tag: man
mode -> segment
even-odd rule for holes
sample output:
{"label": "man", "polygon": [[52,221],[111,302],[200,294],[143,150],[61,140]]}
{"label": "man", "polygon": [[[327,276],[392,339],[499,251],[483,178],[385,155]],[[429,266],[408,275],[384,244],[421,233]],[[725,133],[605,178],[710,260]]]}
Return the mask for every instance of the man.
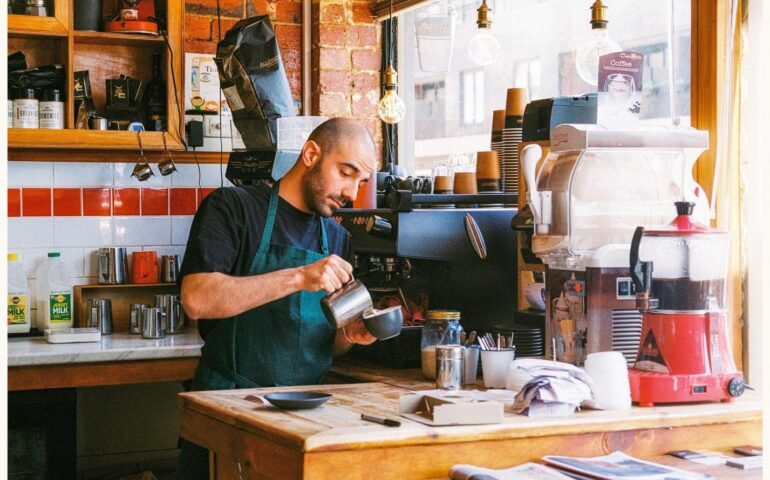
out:
{"label": "man", "polygon": [[[332,356],[344,353],[353,343],[368,344],[376,340],[367,331],[361,319],[338,330],[326,321],[319,305],[323,296],[338,289],[351,279],[352,267],[343,257],[350,258],[351,247],[348,233],[329,217],[345,203],[354,199],[362,182],[366,182],[375,169],[375,148],[371,136],[363,126],[349,119],[335,118],[323,123],[312,132],[292,169],[271,188],[265,184],[216,190],[204,200],[194,219],[181,271],[181,298],[188,318],[198,319],[205,343],[192,387],[193,391],[321,383],[328,370]],[[183,441],[179,477],[185,479],[208,478],[208,452],[199,446]]]}

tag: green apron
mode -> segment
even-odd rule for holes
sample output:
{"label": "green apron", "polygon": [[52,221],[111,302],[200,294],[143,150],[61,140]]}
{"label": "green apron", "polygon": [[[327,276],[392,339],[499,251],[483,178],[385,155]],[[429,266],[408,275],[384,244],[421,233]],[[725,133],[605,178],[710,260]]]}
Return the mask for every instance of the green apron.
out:
{"label": "green apron", "polygon": [[[326,292],[300,291],[230,318],[219,321],[207,337],[192,386],[192,391],[316,384],[323,380],[331,364],[335,328],[325,318],[320,307],[320,301]],[[329,255],[327,237],[323,222],[319,215],[322,254],[300,248],[273,244],[271,240],[279,199],[279,183],[272,188],[266,222],[259,247],[247,274],[255,275],[307,265]],[[201,464],[184,450],[193,444],[184,441],[180,468],[187,478],[207,478],[208,470],[202,471]],[[207,454],[207,450],[197,447],[198,455]],[[190,469],[197,470],[194,476]]]}
{"label": "green apron", "polygon": [[[331,352],[336,329],[324,318],[319,302],[326,293],[301,291],[227,319],[219,321],[206,340],[198,370],[195,384],[203,389],[242,388],[315,384],[321,383],[331,363]],[[247,274],[255,275],[307,265],[329,255],[325,226],[319,216],[322,254],[300,248],[273,244],[271,240],[279,199],[279,183],[272,188],[266,222],[260,244]]]}

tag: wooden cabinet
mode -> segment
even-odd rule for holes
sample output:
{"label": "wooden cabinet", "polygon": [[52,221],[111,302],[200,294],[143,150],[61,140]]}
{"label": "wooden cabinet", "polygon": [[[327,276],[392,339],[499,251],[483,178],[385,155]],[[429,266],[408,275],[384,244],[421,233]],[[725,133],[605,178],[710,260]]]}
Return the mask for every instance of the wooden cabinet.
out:
{"label": "wooden cabinet", "polygon": [[[167,36],[138,34],[78,31],[73,28],[74,0],[53,0],[52,16],[44,17],[8,14],[8,53],[23,51],[29,68],[56,63],[64,66],[66,72],[65,95],[65,126],[64,130],[8,128],[9,159],[34,159],[36,155],[43,157],[58,150],[73,160],[93,160],[93,151],[138,151],[138,133],[123,131],[102,131],[75,129],[74,73],[81,70],[88,70],[97,114],[104,116],[105,96],[105,80],[124,74],[148,82],[152,77],[152,58],[154,54],[161,54],[167,93],[167,123],[166,142],[170,150],[183,150],[180,128],[180,110],[183,105],[183,0],[156,0],[156,6],[166,7]],[[146,150],[163,151],[163,132],[141,132],[142,147]],[[115,8],[113,0],[103,0],[104,12],[108,14]]]}

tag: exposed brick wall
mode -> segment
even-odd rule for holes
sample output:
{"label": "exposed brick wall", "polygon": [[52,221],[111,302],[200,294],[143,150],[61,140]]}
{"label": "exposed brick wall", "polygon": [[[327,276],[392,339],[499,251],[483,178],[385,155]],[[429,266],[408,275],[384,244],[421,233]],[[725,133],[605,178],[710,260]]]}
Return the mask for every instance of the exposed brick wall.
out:
{"label": "exposed brick wall", "polygon": [[[372,0],[313,0],[312,16],[311,93],[311,113],[317,115],[351,117],[361,122],[370,130],[379,148],[378,158],[381,158],[381,124],[376,113],[380,84],[380,27],[371,14]],[[268,13],[276,31],[293,98],[301,101],[302,85],[302,5],[300,0],[220,0],[222,35],[243,17]],[[216,0],[187,0],[185,18],[185,52],[215,53],[218,38],[216,8]]]}
{"label": "exposed brick wall", "polygon": [[364,124],[374,137],[379,148],[382,143],[381,124],[375,112],[379,98],[380,72],[380,27],[371,14],[372,0],[314,0],[312,11],[312,111],[320,115],[352,117]]}
{"label": "exposed brick wall", "polygon": [[[221,36],[241,19],[250,16],[268,14],[275,29],[292,94],[293,99],[297,101],[301,100],[302,90],[302,4],[300,0],[220,0],[221,22]],[[218,29],[216,0],[187,0],[185,4],[185,52],[206,53],[215,53],[219,36]]]}

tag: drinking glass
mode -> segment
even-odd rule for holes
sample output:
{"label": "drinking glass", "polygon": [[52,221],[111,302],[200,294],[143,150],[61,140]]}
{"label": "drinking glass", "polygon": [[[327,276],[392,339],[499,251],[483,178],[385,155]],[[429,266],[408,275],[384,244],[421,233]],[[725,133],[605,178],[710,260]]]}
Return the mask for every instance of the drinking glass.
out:
{"label": "drinking glass", "polygon": [[433,167],[432,172],[432,193],[437,194],[453,194],[454,175],[453,168],[446,164],[438,164]]}

